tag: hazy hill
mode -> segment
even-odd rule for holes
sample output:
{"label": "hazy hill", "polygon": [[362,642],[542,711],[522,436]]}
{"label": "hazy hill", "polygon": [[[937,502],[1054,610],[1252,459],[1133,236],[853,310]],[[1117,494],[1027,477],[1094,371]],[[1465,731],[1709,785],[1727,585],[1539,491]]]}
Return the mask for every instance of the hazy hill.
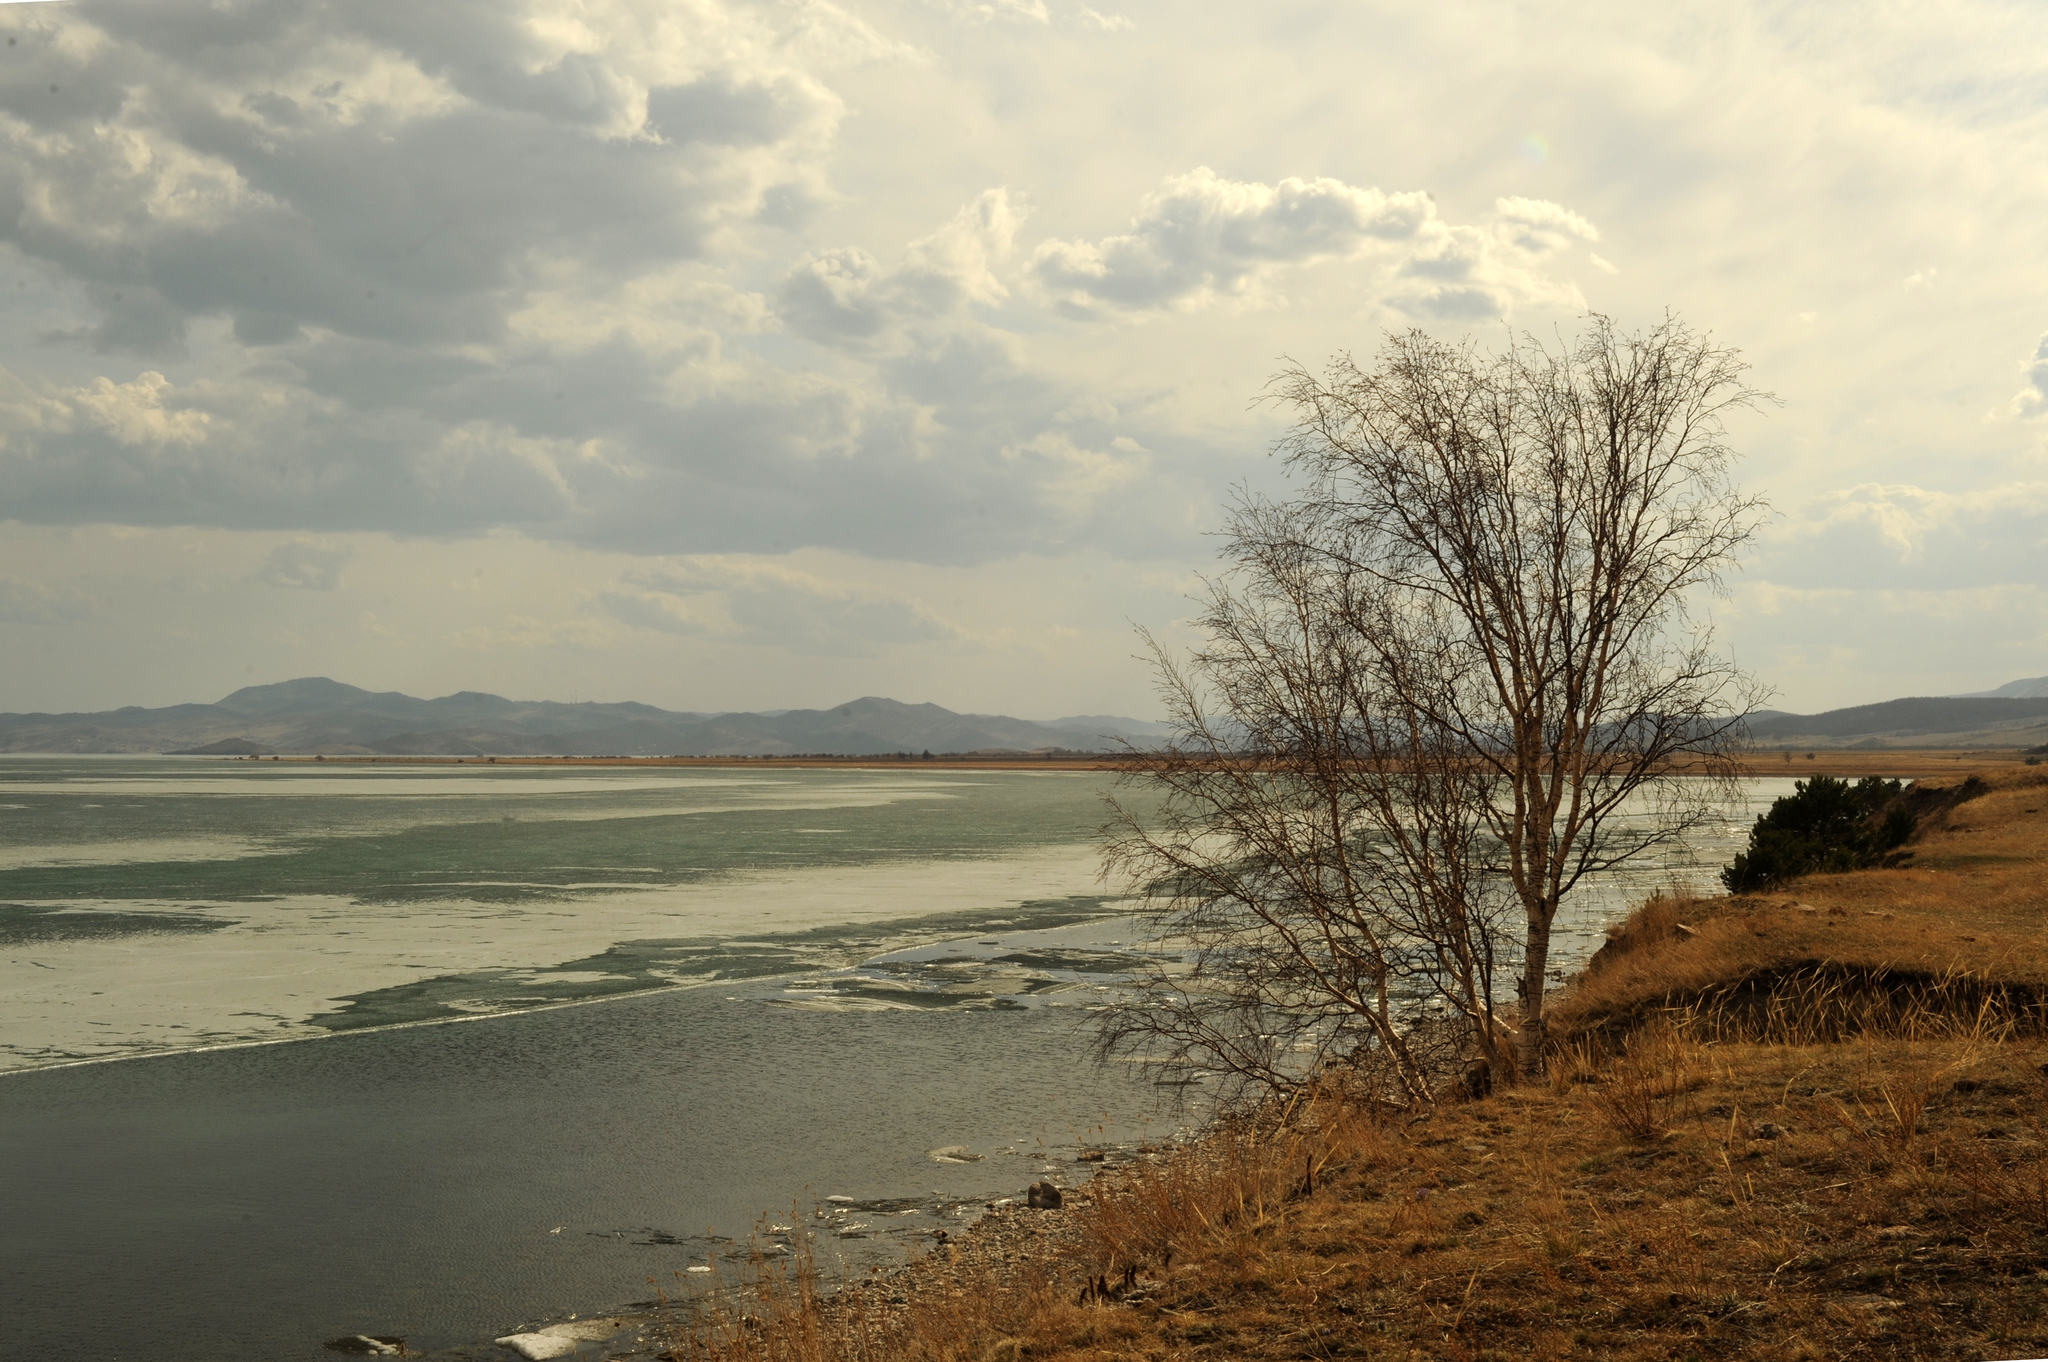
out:
{"label": "hazy hill", "polygon": [[1993,690],[1966,694],[1956,698],[2037,698],[2048,697],[2048,676],[2012,681]]}
{"label": "hazy hill", "polygon": [[1761,746],[1968,747],[2029,747],[2048,742],[2048,694],[2023,698],[2000,695],[1949,697],[1913,697],[1807,715],[1767,712],[1752,716],[1748,724],[1752,741]]}
{"label": "hazy hill", "polygon": [[344,754],[765,755],[808,753],[863,755],[903,751],[1110,750],[1120,736],[1142,744],[1165,733],[1163,724],[1111,716],[1080,716],[1040,723],[1001,716],[959,714],[932,704],[911,705],[871,696],[826,710],[714,714],[665,710],[637,703],[517,701],[472,690],[426,700],[394,692],[371,692],[322,677],[243,688],[215,703],[63,714],[0,714],[0,751],[101,753],[193,751],[230,755],[259,751]]}
{"label": "hazy hill", "polygon": [[[666,710],[638,703],[519,701],[472,690],[426,700],[396,692],[372,692],[320,677],[240,689],[215,703],[63,714],[0,714],[0,752],[142,753],[202,750],[221,755],[268,752],[355,754],[756,755],[1066,750],[1109,751],[1120,737],[1144,746],[1164,738],[1166,725],[1118,716],[1088,715],[1041,721],[957,712],[870,696],[827,709],[715,714]],[[2048,690],[2048,678],[2015,682],[1987,695],[1907,698],[1807,715],[1768,711],[1750,718],[1751,741],[1762,747],[2027,747],[2048,743],[2048,694],[2016,694],[2029,686]]]}

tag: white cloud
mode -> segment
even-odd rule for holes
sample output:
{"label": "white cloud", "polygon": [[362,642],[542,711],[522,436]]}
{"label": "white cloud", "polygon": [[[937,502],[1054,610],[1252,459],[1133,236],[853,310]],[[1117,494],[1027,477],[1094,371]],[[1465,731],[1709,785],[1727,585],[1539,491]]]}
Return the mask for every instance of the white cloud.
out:
{"label": "white cloud", "polygon": [[[1547,335],[1590,306],[1637,327],[1673,308],[1747,354],[1787,406],[1736,431],[1747,485],[1796,510],[1759,550],[1755,571],[1790,592],[1970,591],[2040,581],[2048,540],[2039,494],[2048,349],[2032,357],[2015,395],[2015,337],[2039,335],[2048,172],[2039,154],[2042,10],[2011,0],[1962,0],[1936,7],[1647,7],[1614,0],[1518,11],[1479,1],[1191,7],[1137,0],[1092,12],[1076,0],[863,0],[857,15],[819,0],[368,0],[328,7],[269,0],[85,0],[1,7],[0,244],[0,569],[95,614],[62,634],[66,649],[104,635],[92,662],[36,662],[43,697],[96,683],[130,639],[203,681],[267,619],[338,651],[273,663],[292,675],[407,652],[385,684],[464,689],[480,674],[552,681],[550,657],[580,650],[643,687],[756,656],[749,687],[829,672],[833,691],[890,693],[892,674],[971,687],[973,647],[1082,627],[1113,671],[1122,619],[1183,609],[1136,596],[1085,627],[1066,614],[1096,597],[1057,566],[1087,555],[1100,584],[1133,559],[1171,575],[1202,567],[1226,488],[1271,477],[1272,411],[1244,408],[1278,358],[1371,350],[1382,325],[1497,339],[1499,318]],[[882,593],[864,630],[843,625],[858,600],[767,582],[677,592],[632,586],[623,558],[801,562],[818,581]],[[423,616],[404,603],[430,543],[435,583],[525,552],[548,570]],[[280,542],[338,543],[357,547],[332,591],[274,590],[251,573]],[[1857,615],[1788,594],[1779,619],[1858,662]],[[1025,561],[1052,565],[995,609],[931,585]],[[71,532],[103,548],[152,525],[118,580],[84,556],[61,578],[46,557]],[[663,635],[619,623],[605,592],[705,630]],[[1999,657],[2012,640],[1983,612],[1944,645]],[[791,669],[782,639],[809,627],[842,662]],[[975,644],[923,637],[919,602],[973,625]]]}
{"label": "white cloud", "polygon": [[936,232],[910,243],[899,266],[887,269],[865,251],[853,246],[816,253],[795,264],[784,280],[780,296],[780,312],[791,324],[807,334],[830,341],[876,336],[893,323],[946,316],[970,303],[997,304],[1009,295],[995,269],[1010,253],[1025,212],[1004,186],[984,191]]}
{"label": "white cloud", "polygon": [[190,394],[179,394],[161,372],[145,371],[129,382],[119,383],[102,376],[85,385],[66,389],[25,383],[0,368],[0,449],[22,449],[35,435],[82,435],[106,437],[119,446],[133,449],[196,445],[207,438],[213,418],[209,413],[190,404]]}
{"label": "white cloud", "polygon": [[945,8],[958,18],[980,23],[999,21],[1021,22],[1028,25],[1041,26],[1049,24],[1053,15],[1044,0],[941,0]]}
{"label": "white cloud", "polygon": [[1551,202],[1521,197],[1501,198],[1484,224],[1465,226],[1444,223],[1431,196],[1419,191],[1388,193],[1326,177],[1284,179],[1273,185],[1226,180],[1205,166],[1172,178],[1145,199],[1129,233],[1096,241],[1049,240],[1038,247],[1030,265],[1033,278],[1054,306],[1076,318],[1164,310],[1193,311],[1230,299],[1257,305],[1282,270],[1332,259],[1370,261],[1380,268],[1387,301],[1414,315],[1444,318],[1506,317],[1519,301],[1583,302],[1574,287],[1545,278],[1535,267],[1581,241],[1597,241],[1600,233],[1585,218]]}
{"label": "white cloud", "polygon": [[1864,483],[1823,495],[1799,507],[1764,538],[1757,555],[1757,570],[1777,581],[1816,588],[1944,591],[2009,584],[2048,585],[2048,482],[2016,482],[1956,493],[1909,484]]}
{"label": "white cloud", "polygon": [[1027,470],[1026,477],[1042,499],[1070,517],[1082,517],[1096,510],[1114,493],[1143,479],[1151,464],[1150,454],[1129,437],[1120,437],[1104,450],[1094,450],[1077,445],[1068,433],[1047,430],[1027,442],[1004,449],[1005,459]]}
{"label": "white cloud", "polygon": [[830,581],[783,565],[698,559],[678,561],[629,576],[600,598],[601,608],[626,624],[684,636],[698,635],[777,648],[804,655],[851,657],[871,656],[893,645],[962,641],[966,633],[913,598],[852,582]]}
{"label": "white cloud", "polygon": [[238,10],[234,60],[215,60],[211,10],[196,4],[153,6],[147,19],[109,10],[98,26],[73,6],[51,6],[19,24],[19,66],[62,67],[67,98],[35,100],[19,82],[0,93],[0,182],[16,210],[0,216],[0,237],[95,288],[99,321],[79,334],[99,348],[174,353],[193,318],[226,314],[251,343],[289,338],[300,326],[396,342],[491,340],[522,297],[535,258],[573,259],[620,278],[668,257],[703,255],[743,222],[821,192],[820,160],[841,117],[838,98],[786,53],[786,40],[828,6],[796,4],[783,9],[457,0],[430,10],[373,0],[336,10],[308,10],[279,1]]}
{"label": "white cloud", "polygon": [[1121,32],[1133,30],[1136,25],[1128,18],[1119,14],[1105,14],[1084,6],[1074,12],[1075,21],[1080,27],[1105,32]]}
{"label": "white cloud", "polygon": [[2021,366],[2027,383],[2013,398],[2011,405],[2014,414],[2024,419],[2037,419],[2048,415],[2048,334],[2044,334],[2032,357]]}

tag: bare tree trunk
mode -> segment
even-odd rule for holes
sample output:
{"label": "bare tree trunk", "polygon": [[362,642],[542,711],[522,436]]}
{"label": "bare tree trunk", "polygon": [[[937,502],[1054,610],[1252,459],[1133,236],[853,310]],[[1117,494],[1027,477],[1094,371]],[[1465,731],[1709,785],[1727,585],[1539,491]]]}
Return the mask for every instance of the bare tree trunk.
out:
{"label": "bare tree trunk", "polygon": [[[1163,797],[1151,822],[1118,805],[1106,859],[1143,897],[1157,930],[1186,943],[1187,973],[1161,973],[1104,1018],[1104,1042],[1281,1088],[1321,1065],[1382,1063],[1412,1100],[1429,1101],[1435,1081],[1416,1026],[1426,1005],[1463,1019],[1460,1044],[1531,1077],[1542,1072],[1552,921],[1577,884],[1683,837],[1719,812],[1722,790],[1672,782],[1673,769],[1727,777],[1744,716],[1764,698],[1750,679],[1712,649],[1712,628],[1688,612],[1754,532],[1763,508],[1733,489],[1721,415],[1767,398],[1743,385],[1740,358],[1674,320],[1629,337],[1597,315],[1577,345],[1555,354],[1530,339],[1495,357],[1415,333],[1390,339],[1373,371],[1340,356],[1322,378],[1294,367],[1268,390],[1297,417],[1280,450],[1305,483],[1288,501],[1241,500],[1230,518],[1226,578],[1210,583],[1199,625],[1209,637],[1184,670],[1154,650],[1179,740],[1164,754],[1132,754],[1132,777]],[[1492,1014],[1508,902],[1525,920],[1520,1028],[1510,1040]]]}
{"label": "bare tree trunk", "polygon": [[1545,998],[1551,923],[1531,918],[1524,950],[1523,995],[1522,1013],[1516,1040],[1516,1055],[1519,1074],[1526,1080],[1543,1076],[1545,1063],[1543,1052],[1546,1028]]}

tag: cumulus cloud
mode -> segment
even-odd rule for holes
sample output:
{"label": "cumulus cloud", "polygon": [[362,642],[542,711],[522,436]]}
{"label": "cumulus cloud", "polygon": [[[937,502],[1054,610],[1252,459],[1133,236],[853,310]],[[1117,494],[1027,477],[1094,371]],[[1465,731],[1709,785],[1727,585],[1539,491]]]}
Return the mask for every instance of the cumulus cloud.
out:
{"label": "cumulus cloud", "polygon": [[332,591],[340,585],[342,568],[353,555],[351,548],[326,546],[301,540],[287,542],[274,547],[254,574],[257,580],[268,585],[289,589]]}
{"label": "cumulus cloud", "polygon": [[972,303],[997,304],[1009,295],[995,269],[1010,253],[1025,211],[1002,186],[983,192],[937,231],[910,244],[898,266],[887,268],[858,247],[829,250],[808,256],[787,273],[780,292],[780,315],[801,332],[826,342],[878,336],[890,324],[944,316]]}
{"label": "cumulus cloud", "polygon": [[631,576],[600,597],[600,607],[621,622],[662,632],[775,647],[807,655],[847,657],[872,656],[894,645],[963,640],[965,632],[912,598],[855,583],[830,581],[781,565],[700,559],[677,562]]}
{"label": "cumulus cloud", "polygon": [[[330,11],[259,0],[223,12],[198,0],[0,8],[18,46],[0,74],[0,252],[58,283],[71,322],[44,331],[63,364],[8,353],[0,370],[0,520],[184,524],[315,534],[366,531],[464,535],[510,526],[552,540],[656,554],[767,551],[817,545],[948,563],[1060,547],[1112,519],[1092,487],[1135,498],[1131,484],[1076,477],[1073,460],[1017,456],[1050,433],[1095,452],[1125,433],[1106,420],[1060,421],[1077,392],[1033,375],[1016,338],[974,319],[1013,302],[1006,276],[1025,206],[1006,188],[987,189],[885,263],[855,245],[804,253],[785,236],[834,195],[825,173],[843,106],[826,73],[902,52],[824,0],[658,7],[629,0],[460,0],[432,8],[375,0]],[[766,293],[743,288],[767,238],[798,259]],[[799,369],[779,330],[837,349],[856,364]],[[1145,502],[1115,516],[1125,543],[1144,534]]]}
{"label": "cumulus cloud", "polygon": [[1048,240],[1037,248],[1030,265],[1031,277],[1054,307],[1080,318],[1165,310],[1193,311],[1232,299],[1255,304],[1283,269],[1335,259],[1375,261],[1382,268],[1388,302],[1419,317],[1464,318],[1506,316],[1518,302],[1582,302],[1574,287],[1543,276],[1536,267],[1580,242],[1598,241],[1598,231],[1584,218],[1554,203],[1524,198],[1500,198],[1490,219],[1478,225],[1445,224],[1430,196],[1419,191],[1391,193],[1330,178],[1289,178],[1272,185],[1226,180],[1205,166],[1172,178],[1144,200],[1129,232],[1095,241]]}
{"label": "cumulus cloud", "polygon": [[129,382],[119,383],[103,376],[86,385],[68,388],[26,384],[0,368],[0,448],[6,448],[6,436],[82,435],[134,450],[196,445],[207,437],[212,420],[211,414],[194,406],[158,371],[145,371]]}
{"label": "cumulus cloud", "polygon": [[101,350],[169,351],[195,316],[228,315],[245,344],[280,344],[306,327],[391,340],[471,342],[496,338],[537,257],[578,260],[620,276],[659,258],[702,255],[722,232],[770,210],[772,200],[820,193],[819,161],[841,113],[832,91],[781,53],[779,38],[821,5],[792,5],[783,24],[746,9],[458,0],[426,10],[385,0],[312,11],[275,0],[235,8],[131,3],[37,7],[10,26],[21,46],[0,87],[0,237],[91,287],[101,318],[80,334]]}
{"label": "cumulus cloud", "polygon": [[[908,242],[809,240],[810,215],[839,198],[826,176],[844,105],[826,76],[901,51],[825,0],[661,6],[630,0],[459,0],[428,7],[376,0],[332,10],[253,0],[225,12],[200,0],[97,0],[89,5],[0,8],[19,57],[0,70],[0,254],[52,284],[48,350],[6,353],[0,375],[0,520],[221,526],[274,532],[468,535],[508,526],[543,539],[657,555],[772,552],[810,545],[952,564],[1092,543],[1139,555],[1188,540],[1191,505],[1210,506],[1229,441],[1194,433],[1157,388],[1130,399],[1048,360],[1041,300],[1079,317],[1138,315],[1260,297],[1291,268],[1329,258],[1372,262],[1379,296],[1417,316],[1495,315],[1538,296],[1577,304],[1543,264],[1597,235],[1584,219],[1543,200],[1504,199],[1482,224],[1444,224],[1429,199],[1318,179],[1242,185],[1198,169],[1147,198],[1129,235],[1019,249],[1028,207],[1018,191],[990,187]],[[1051,24],[1094,22],[1087,11],[1054,6]]]}
{"label": "cumulus cloud", "polygon": [[[317,530],[387,528],[418,532],[476,531],[500,524],[564,524],[574,512],[569,474],[596,477],[582,441],[521,434],[506,422],[449,414],[438,421],[419,411],[363,412],[343,399],[267,382],[261,375],[176,386],[153,370],[122,383],[103,377],[76,388],[23,380],[0,368],[0,516],[42,523],[94,521]],[[414,386],[432,382],[415,372]]]}
{"label": "cumulus cloud", "polygon": [[1117,490],[1135,483],[1145,475],[1152,463],[1149,453],[1128,437],[1119,437],[1101,451],[1078,446],[1070,434],[1060,431],[1047,431],[1024,443],[1004,449],[1005,458],[1028,469],[1030,481],[1047,501],[1072,516],[1089,514]]}
{"label": "cumulus cloud", "polygon": [[1949,590],[2041,581],[2041,564],[2048,553],[2048,483],[2032,482],[1955,492],[1904,484],[1863,483],[1825,495],[1797,509],[1761,543],[1755,568],[1778,582],[1804,587],[1882,590]]}
{"label": "cumulus cloud", "polygon": [[[723,352],[723,338],[771,326],[762,302],[711,277],[736,233],[789,225],[826,197],[825,164],[842,106],[819,72],[890,53],[892,46],[824,0],[763,6],[460,0],[432,8],[378,0],[331,9],[264,0],[233,6],[112,0],[95,5],[5,6],[0,21],[16,44],[0,73],[0,250],[59,282],[78,320],[43,337],[109,356],[103,375],[83,384],[0,374],[0,518],[463,533],[505,524],[583,542],[665,526],[663,548],[721,547],[760,528],[804,461],[881,431],[880,462],[894,449],[868,395]],[[939,233],[904,281],[992,297],[973,247]],[[180,356],[201,332],[215,362],[179,382],[127,354]],[[727,499],[710,533],[689,512],[706,480]]]}
{"label": "cumulus cloud", "polygon": [[2022,364],[2026,385],[2012,399],[2012,409],[2015,415],[2025,419],[2038,419],[2048,415],[2048,334],[2044,334],[2031,358]]}

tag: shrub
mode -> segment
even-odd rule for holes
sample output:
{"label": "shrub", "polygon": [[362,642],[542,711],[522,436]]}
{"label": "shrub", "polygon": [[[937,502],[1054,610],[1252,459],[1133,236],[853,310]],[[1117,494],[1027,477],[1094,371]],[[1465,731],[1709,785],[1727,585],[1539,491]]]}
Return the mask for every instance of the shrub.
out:
{"label": "shrub", "polygon": [[1832,777],[1820,776],[1796,783],[1794,794],[1778,799],[1752,828],[1747,852],[1738,854],[1720,875],[1729,891],[1739,893],[1764,889],[1800,875],[1848,871],[1873,865],[1910,838],[1918,820],[1900,799],[1901,782],[1873,776],[1852,784]]}

